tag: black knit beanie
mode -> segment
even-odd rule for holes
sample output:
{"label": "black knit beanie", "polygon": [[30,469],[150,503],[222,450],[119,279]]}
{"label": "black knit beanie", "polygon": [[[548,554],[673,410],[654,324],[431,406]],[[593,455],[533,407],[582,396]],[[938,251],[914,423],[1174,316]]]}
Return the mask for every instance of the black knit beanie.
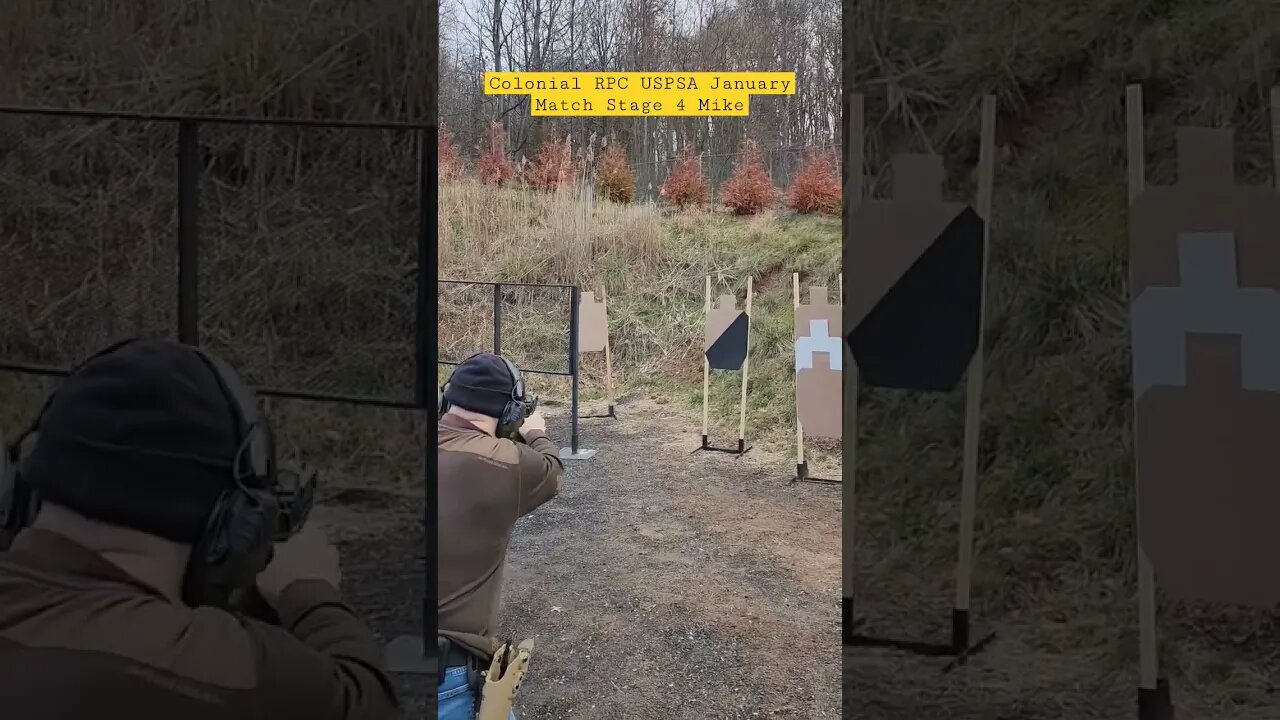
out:
{"label": "black knit beanie", "polygon": [[22,460],[21,476],[46,499],[95,519],[153,534],[181,543],[194,543],[203,535],[208,515],[221,491],[233,485],[232,463],[241,441],[234,408],[210,366],[191,347],[167,341],[137,340],[88,361],[62,382],[39,423],[34,449]]}
{"label": "black knit beanie", "polygon": [[445,398],[450,404],[495,418],[501,418],[507,403],[511,401],[515,380],[505,360],[493,353],[482,353],[468,359],[457,367],[448,381],[444,394]]}

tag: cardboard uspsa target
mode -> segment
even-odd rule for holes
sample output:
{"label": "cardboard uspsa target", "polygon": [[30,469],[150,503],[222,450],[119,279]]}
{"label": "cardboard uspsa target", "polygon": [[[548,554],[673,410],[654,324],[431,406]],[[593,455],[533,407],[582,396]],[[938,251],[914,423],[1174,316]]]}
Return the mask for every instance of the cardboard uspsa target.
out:
{"label": "cardboard uspsa target", "polygon": [[608,327],[605,303],[603,299],[597,300],[595,293],[591,291],[583,291],[580,297],[579,324],[579,352],[603,352],[606,346],[608,334]]}
{"label": "cardboard uspsa target", "polygon": [[1136,463],[1141,544],[1164,591],[1181,599],[1272,607],[1280,602],[1280,524],[1275,520],[1280,504],[1280,445],[1274,439],[1280,424],[1280,197],[1272,187],[1237,184],[1233,168],[1233,137],[1230,129],[1181,128],[1177,136],[1178,181],[1171,186],[1145,188],[1131,206],[1131,312]]}
{"label": "cardboard uspsa target", "polygon": [[599,296],[593,291],[582,291],[579,300],[579,317],[578,348],[579,354],[603,352],[605,363],[605,387],[607,410],[604,414],[584,415],[579,417],[586,418],[616,418],[615,410],[612,356],[608,335],[607,294],[605,288],[601,285]]}
{"label": "cardboard uspsa target", "polygon": [[846,292],[850,322],[848,340],[862,382],[869,386],[945,393],[955,387],[978,348],[984,264],[984,220],[967,204],[942,200],[944,172],[942,158],[934,155],[900,155],[893,159],[893,198],[863,200],[848,222],[844,263],[850,282]]}
{"label": "cardboard uspsa target", "polygon": [[[748,382],[750,327],[752,300],[752,277],[746,277],[746,298],[744,310],[738,310],[734,295],[721,294],[713,307],[712,300],[712,278],[708,274],[705,278],[704,308],[706,315],[703,374],[703,413],[701,450],[719,450],[741,454],[746,452],[746,402]],[[737,448],[728,450],[711,446],[709,438],[709,409],[710,375],[712,369],[727,370],[741,370],[741,383],[739,405],[739,426]]]}
{"label": "cardboard uspsa target", "polygon": [[[845,645],[888,648],[929,655],[954,655],[956,664],[982,650],[996,637],[993,631],[980,638],[973,633],[971,609],[983,369],[982,330],[988,223],[992,214],[995,168],[996,97],[989,94],[982,99],[975,205],[943,200],[944,165],[940,157],[932,155],[901,155],[894,157],[892,198],[881,200],[866,198],[863,192],[863,97],[853,93],[849,111],[850,134],[846,204],[858,203],[846,224],[843,264],[850,281],[844,289],[844,328],[850,356],[844,391],[842,474],[846,480],[843,519],[844,606],[843,613]],[[932,643],[853,632],[859,622],[854,615],[854,481],[858,381],[867,386],[943,393],[954,388],[962,376],[967,377],[960,482],[956,589],[950,617],[950,642]]]}
{"label": "cardboard uspsa target", "polygon": [[734,296],[726,294],[719,296],[715,307],[708,313],[706,323],[705,353],[711,369],[728,370],[739,370],[747,356],[748,342],[749,315],[744,311],[737,308]]}
{"label": "cardboard uspsa target", "polygon": [[796,305],[793,333],[795,358],[797,415],[805,436],[840,439],[843,433],[842,416],[843,405],[842,362],[844,349],[841,330],[841,309],[839,304],[833,305],[828,302],[828,289],[824,286],[810,286],[809,291],[809,303]]}

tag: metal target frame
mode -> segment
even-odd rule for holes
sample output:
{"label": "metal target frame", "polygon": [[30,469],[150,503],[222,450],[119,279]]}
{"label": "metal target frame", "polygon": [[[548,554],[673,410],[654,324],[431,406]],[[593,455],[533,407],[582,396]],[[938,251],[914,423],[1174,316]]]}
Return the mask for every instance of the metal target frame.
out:
{"label": "metal target frame", "polygon": [[[425,495],[423,504],[424,546],[423,570],[425,582],[421,623],[422,637],[403,636],[392,641],[386,649],[389,668],[394,672],[435,673],[435,650],[421,639],[435,635],[436,613],[427,600],[436,596],[438,584],[436,564],[425,560],[437,555],[437,517],[433,510],[438,485],[435,471],[437,404],[435,392],[436,296],[426,289],[436,274],[435,227],[437,146],[435,141],[436,123],[375,122],[120,112],[14,106],[0,106],[0,117],[40,117],[171,125],[177,136],[177,230],[174,248],[177,254],[176,339],[184,344],[199,345],[200,301],[199,273],[201,242],[199,227],[200,186],[204,172],[199,138],[201,126],[225,125],[300,127],[412,133],[416,152],[417,216],[415,238],[416,262],[411,274],[415,280],[413,398],[401,400],[350,394],[317,392],[274,386],[252,387],[258,396],[422,412],[428,417],[429,434],[425,438]],[[62,378],[68,375],[71,367],[11,360],[0,357],[0,372],[29,376]],[[434,698],[434,683],[429,690]]]}
{"label": "metal target frame", "polygon": [[[565,289],[570,291],[568,338],[568,371],[520,368],[521,373],[532,373],[570,378],[571,386],[570,414],[571,430],[570,446],[561,450],[561,459],[585,460],[593,456],[596,451],[580,448],[579,421],[580,417],[579,376],[580,367],[579,344],[581,289],[575,285],[446,279],[438,278],[436,283],[466,286],[492,286],[492,352],[501,356],[502,342],[502,317],[503,288],[518,287]],[[457,366],[461,362],[437,359],[439,365]]]}

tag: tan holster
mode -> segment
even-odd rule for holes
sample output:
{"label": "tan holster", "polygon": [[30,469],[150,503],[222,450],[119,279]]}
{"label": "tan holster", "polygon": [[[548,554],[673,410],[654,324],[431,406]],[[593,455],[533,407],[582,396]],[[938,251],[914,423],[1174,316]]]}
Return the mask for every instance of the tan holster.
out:
{"label": "tan holster", "polygon": [[486,674],[481,692],[481,701],[477,720],[508,720],[517,693],[526,671],[534,644],[532,640],[523,640],[516,649],[511,649],[508,644],[503,644],[495,655]]}

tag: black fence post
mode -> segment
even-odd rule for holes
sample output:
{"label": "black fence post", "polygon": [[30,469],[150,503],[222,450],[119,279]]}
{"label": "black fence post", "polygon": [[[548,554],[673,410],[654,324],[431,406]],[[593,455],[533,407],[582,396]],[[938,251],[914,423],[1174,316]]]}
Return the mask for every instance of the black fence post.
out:
{"label": "black fence post", "polygon": [[438,349],[437,345],[438,315],[433,313],[429,285],[434,279],[435,250],[432,235],[436,185],[435,132],[433,128],[419,132],[419,198],[417,240],[418,247],[416,332],[418,368],[416,383],[418,405],[427,413],[426,458],[425,472],[426,476],[423,516],[425,548],[422,635],[424,661],[432,658],[436,652],[428,640],[436,634],[436,609],[431,605],[438,589],[436,559],[438,543],[438,519],[434,512],[438,490],[437,464],[438,396],[433,391],[437,385]]}
{"label": "black fence post", "polygon": [[493,353],[496,355],[501,355],[501,341],[502,335],[501,331],[502,313],[502,283],[494,283],[493,288]]}
{"label": "black fence post", "polygon": [[417,252],[415,314],[415,381],[414,395],[417,406],[424,410],[435,408],[435,401],[428,397],[431,389],[437,384],[433,375],[438,353],[433,338],[436,332],[436,324],[430,317],[430,308],[428,284],[431,279],[429,269],[432,249],[429,234],[428,190],[427,141],[423,133],[419,133],[418,202]]}
{"label": "black fence post", "polygon": [[198,231],[199,187],[201,172],[198,123],[191,120],[183,120],[178,123],[178,336],[179,342],[194,345],[199,343],[199,294],[198,290],[199,272],[199,242]]}
{"label": "black fence post", "polygon": [[579,431],[578,427],[579,415],[579,329],[580,289],[576,285],[571,288],[571,309],[569,339],[569,365],[571,377],[571,450],[576,456],[579,446]]}

